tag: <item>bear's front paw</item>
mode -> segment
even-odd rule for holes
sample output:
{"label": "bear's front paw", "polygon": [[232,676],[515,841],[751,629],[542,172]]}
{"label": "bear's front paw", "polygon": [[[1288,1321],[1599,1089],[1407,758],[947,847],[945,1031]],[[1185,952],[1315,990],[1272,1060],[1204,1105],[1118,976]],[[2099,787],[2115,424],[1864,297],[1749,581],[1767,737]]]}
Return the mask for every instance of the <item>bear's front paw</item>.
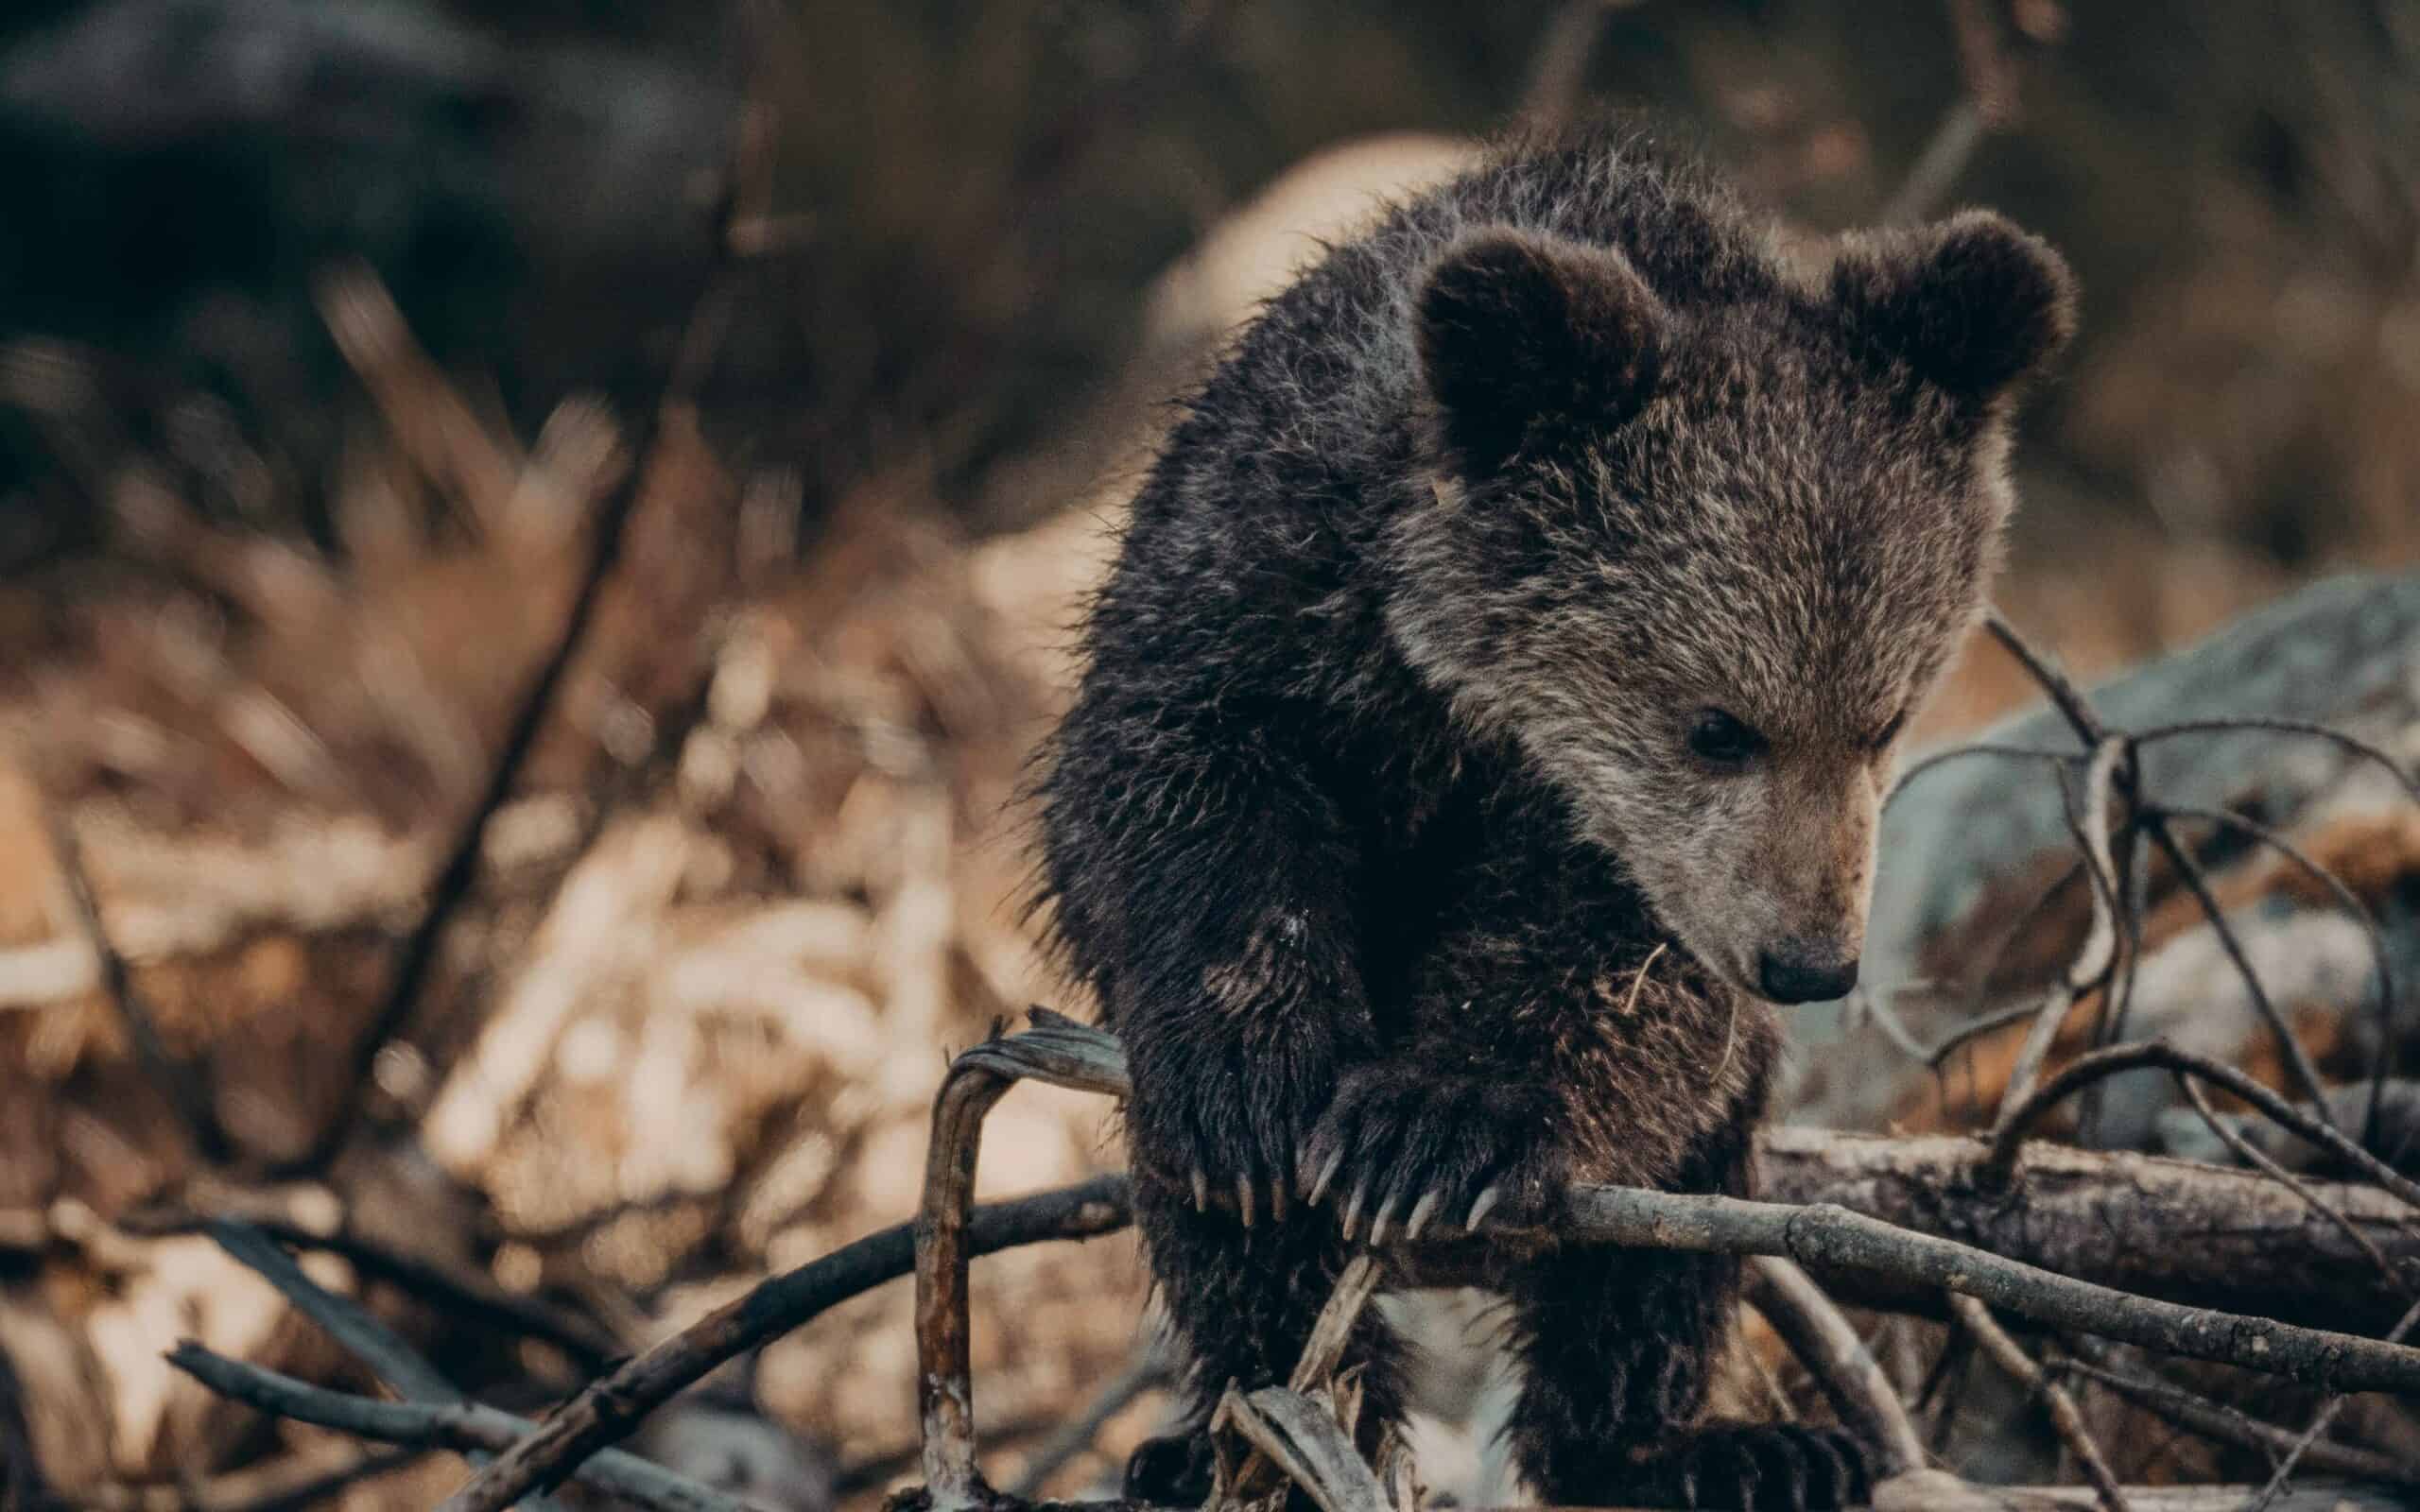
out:
{"label": "bear's front paw", "polygon": [[1688,1434],[1641,1465],[1638,1475],[1621,1487],[1615,1497],[1666,1506],[1769,1512],[1824,1512],[1858,1503],[1867,1496],[1871,1482],[1868,1456],[1860,1440],[1840,1429],[1774,1423],[1713,1425]]}
{"label": "bear's front paw", "polygon": [[1556,1102],[1550,1095],[1489,1080],[1429,1074],[1418,1067],[1390,1064],[1363,1069],[1346,1077],[1297,1161],[1306,1201],[1317,1205],[1334,1194],[1341,1204],[1342,1232],[1351,1240],[1366,1216],[1371,1245],[1382,1243],[1398,1223],[1404,1238],[1418,1238],[1433,1222],[1458,1223],[1468,1232],[1491,1216],[1518,1226],[1539,1221],[1561,1195],[1569,1165],[1555,1136]]}
{"label": "bear's front paw", "polygon": [[1326,1036],[1305,1031],[1286,1035],[1282,1043],[1259,1044],[1199,1036],[1170,1046],[1138,1039],[1129,1056],[1135,1088],[1127,1110],[1130,1150],[1138,1170],[1159,1182],[1190,1194],[1195,1210],[1232,1209],[1248,1228],[1262,1212],[1282,1219],[1299,1179],[1294,1158],[1336,1086],[1337,1050]]}

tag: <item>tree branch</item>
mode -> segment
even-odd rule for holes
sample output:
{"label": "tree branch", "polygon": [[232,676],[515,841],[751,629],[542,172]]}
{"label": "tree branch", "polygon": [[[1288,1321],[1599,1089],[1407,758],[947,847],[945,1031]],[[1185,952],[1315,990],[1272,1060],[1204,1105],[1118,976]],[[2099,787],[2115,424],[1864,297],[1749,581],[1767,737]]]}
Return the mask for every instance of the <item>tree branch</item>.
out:
{"label": "tree branch", "polygon": [[[2070,1359],[2057,1368],[2097,1384],[2128,1401],[2202,1437],[2266,1454],[2273,1465],[2304,1436],[2169,1383],[2125,1375],[2098,1361]],[[2303,1456],[2306,1463],[2325,1473],[2408,1486],[2420,1486],[2420,1468],[2402,1463],[2390,1455],[2324,1439],[2309,1446]]]}
{"label": "tree branch", "polygon": [[1878,1363],[1830,1298],[1800,1267],[1784,1258],[1759,1257],[1746,1267],[1747,1300],[1764,1316],[1806,1368],[1832,1405],[1839,1419],[1878,1452],[1877,1476],[1885,1479],[1925,1465],[1925,1451],[1903,1404]]}
{"label": "tree branch", "polygon": [[104,922],[72,825],[63,812],[53,809],[49,828],[53,850],[71,908],[95,956],[102,988],[117,1014],[139,1063],[173,1107],[199,1156],[207,1162],[223,1162],[231,1154],[231,1144],[217,1117],[208,1084],[197,1067],[171,1055],[158,1030],[156,1022]]}
{"label": "tree branch", "polygon": [[[461,1452],[501,1452],[538,1431],[529,1421],[475,1402],[387,1402],[322,1389],[276,1372],[225,1358],[188,1339],[169,1353],[168,1362],[220,1396],[248,1404],[264,1413],[398,1445],[444,1449]],[[741,1503],[632,1455],[609,1450],[580,1464],[576,1474],[583,1483],[655,1512],[749,1512]]]}
{"label": "tree branch", "polygon": [[[2306,1184],[2370,1242],[2360,1246],[2291,1192],[2255,1171],[2132,1153],[2089,1151],[2043,1142],[2027,1143],[2005,1179],[1987,1170],[1988,1146],[1961,1136],[1885,1137],[1784,1126],[1765,1130],[1758,1140],[1757,1191],[1777,1202],[1835,1204],[1910,1230],[1937,1234],[2054,1272],[2183,1303],[2225,1307],[2346,1332],[2379,1333],[2392,1324],[2410,1297],[2397,1279],[2379,1273],[2368,1250],[2374,1246],[2399,1271],[2420,1262],[2420,1241],[2402,1201],[2373,1187],[2324,1180]],[[1816,1278],[1843,1302],[1942,1316],[1939,1296],[1879,1276],[1819,1271]]]}
{"label": "tree branch", "polygon": [[1969,1297],[1952,1296],[1950,1306],[1958,1320],[1996,1365],[2044,1404],[2062,1441],[2082,1466],[2105,1512],[2132,1512],[2130,1503],[2071,1396],[2000,1327],[1984,1305]]}
{"label": "tree branch", "polygon": [[[913,1226],[901,1223],[767,1281],[601,1378],[550,1414],[539,1431],[510,1449],[446,1504],[451,1511],[484,1505],[499,1509],[539,1486],[554,1486],[588,1456],[626,1436],[646,1415],[723,1362],[795,1329],[840,1302],[911,1272],[914,1263]],[[969,1252],[978,1255],[1054,1239],[1087,1239],[1121,1229],[1132,1220],[1125,1177],[1107,1176],[1080,1184],[977,1209],[968,1234]]]}

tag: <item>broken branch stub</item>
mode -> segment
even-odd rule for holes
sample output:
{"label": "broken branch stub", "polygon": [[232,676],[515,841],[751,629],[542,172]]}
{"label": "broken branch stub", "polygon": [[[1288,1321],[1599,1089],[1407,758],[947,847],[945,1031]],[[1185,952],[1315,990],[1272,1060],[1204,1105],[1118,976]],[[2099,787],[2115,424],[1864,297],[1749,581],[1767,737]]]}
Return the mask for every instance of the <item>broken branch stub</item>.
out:
{"label": "broken branch stub", "polygon": [[998,1500],[977,1465],[969,1350],[968,1253],[967,1238],[984,1118],[1015,1080],[1030,1078],[1078,1090],[1122,1095],[1126,1089],[1124,1058],[1113,1038],[1041,1010],[1032,1029],[980,1044],[956,1057],[936,1098],[924,1198],[915,1226],[915,1275],[920,1413],[926,1493],[934,1512],[955,1512]]}

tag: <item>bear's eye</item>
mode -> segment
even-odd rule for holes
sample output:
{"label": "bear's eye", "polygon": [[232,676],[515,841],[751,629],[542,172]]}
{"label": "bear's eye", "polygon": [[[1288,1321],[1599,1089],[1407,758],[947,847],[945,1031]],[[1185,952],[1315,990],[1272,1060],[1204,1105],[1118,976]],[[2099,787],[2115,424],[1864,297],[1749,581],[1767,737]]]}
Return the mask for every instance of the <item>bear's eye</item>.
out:
{"label": "bear's eye", "polygon": [[1710,766],[1726,771],[1737,771],[1764,751],[1767,742],[1757,730],[1723,710],[1709,708],[1700,712],[1688,732],[1687,743],[1692,753]]}
{"label": "bear's eye", "polygon": [[1888,748],[1901,733],[1907,719],[1907,712],[1904,708],[1870,739],[1869,749],[1878,752]]}

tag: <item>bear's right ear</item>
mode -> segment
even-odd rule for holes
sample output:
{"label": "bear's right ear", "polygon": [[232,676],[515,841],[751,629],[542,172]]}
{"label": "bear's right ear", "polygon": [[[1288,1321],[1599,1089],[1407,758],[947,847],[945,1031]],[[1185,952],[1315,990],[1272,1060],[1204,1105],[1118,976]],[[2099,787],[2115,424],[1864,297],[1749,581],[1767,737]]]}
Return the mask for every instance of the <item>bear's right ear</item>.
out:
{"label": "bear's right ear", "polygon": [[1628,420],[1652,396],[1668,321],[1662,304],[1619,252],[1540,235],[1495,229],[1471,233],[1451,245],[1427,270],[1417,301],[1417,340],[1425,382],[1447,460],[1467,473],[1482,473],[1512,455],[1538,427],[1560,421],[1599,430]]}

